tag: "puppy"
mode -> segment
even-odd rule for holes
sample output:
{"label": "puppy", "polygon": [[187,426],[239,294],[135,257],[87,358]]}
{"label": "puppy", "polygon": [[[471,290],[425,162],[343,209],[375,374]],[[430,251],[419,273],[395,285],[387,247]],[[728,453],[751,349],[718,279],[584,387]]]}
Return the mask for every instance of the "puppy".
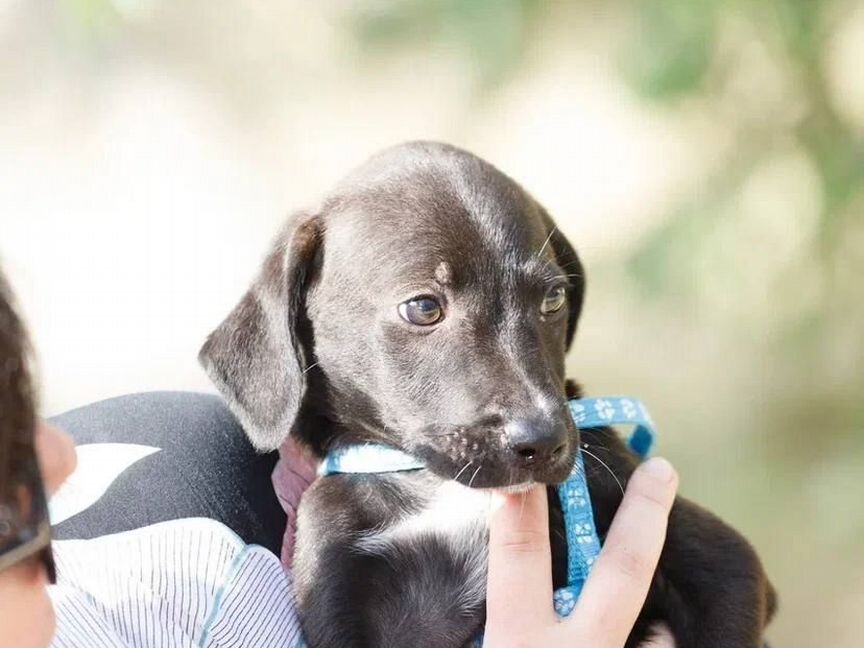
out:
{"label": "puppy", "polygon": [[[333,446],[367,442],[387,444],[421,459],[428,469],[403,473],[328,476],[315,482],[304,496],[299,511],[295,560],[295,588],[305,637],[313,648],[460,648],[484,625],[487,536],[485,489],[524,488],[536,483],[554,486],[569,477],[581,440],[600,453],[613,474],[593,470],[588,477],[598,533],[604,537],[622,497],[616,479],[625,483],[637,462],[612,429],[576,429],[565,404],[579,393],[565,378],[565,355],[574,337],[586,287],[579,257],[543,208],[515,182],[481,159],[449,145],[419,142],[398,146],[378,154],[338,185],[317,211],[295,214],[280,233],[254,285],[201,348],[201,362],[259,449],[275,450],[291,433],[321,457]],[[668,624],[680,648],[741,648],[758,646],[776,603],[755,551],[744,538],[709,513],[679,497],[672,510],[665,548],[647,601],[627,645],[639,645],[657,620]],[[555,588],[566,583],[566,548],[560,504],[549,488]]]}

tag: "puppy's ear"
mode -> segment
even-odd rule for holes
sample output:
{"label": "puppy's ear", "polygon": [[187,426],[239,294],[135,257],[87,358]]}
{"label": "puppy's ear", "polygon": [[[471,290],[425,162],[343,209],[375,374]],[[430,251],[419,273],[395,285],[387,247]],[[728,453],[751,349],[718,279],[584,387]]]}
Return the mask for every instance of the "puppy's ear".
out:
{"label": "puppy's ear", "polygon": [[231,313],[209,336],[199,353],[199,360],[243,426],[254,446],[261,450],[272,450],[278,447],[289,434],[305,394],[306,383],[305,372],[309,353],[299,335],[300,320],[305,318],[305,294],[316,255],[322,241],[322,224],[319,218],[305,214],[296,214],[289,222],[277,238],[254,283]]}
{"label": "puppy's ear", "polygon": [[566,337],[566,345],[569,350],[573,340],[582,308],[586,285],[584,270],[580,260],[574,248],[560,231],[544,208],[538,206],[548,232],[552,232],[548,243],[554,252],[557,262],[566,275],[571,287]]}

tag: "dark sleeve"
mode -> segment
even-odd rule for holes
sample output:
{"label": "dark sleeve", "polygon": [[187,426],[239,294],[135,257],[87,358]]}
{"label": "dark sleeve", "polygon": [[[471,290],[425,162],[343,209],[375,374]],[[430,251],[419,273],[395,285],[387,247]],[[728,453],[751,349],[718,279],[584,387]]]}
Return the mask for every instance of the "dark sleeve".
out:
{"label": "dark sleeve", "polygon": [[[55,539],[86,539],[179,518],[204,517],[221,522],[236,532],[245,542],[262,545],[279,555],[287,518],[274,493],[271,477],[278,453],[257,453],[248,441],[239,424],[218,396],[183,392],[153,392],[119,397],[95,403],[54,417],[51,421],[71,434],[79,447],[79,457],[84,457],[87,444],[131,444],[150,447],[149,453],[122,470],[101,497],[88,508],[59,523],[54,530]],[[100,457],[109,457],[114,448],[105,447]],[[129,450],[117,447],[118,454]]]}

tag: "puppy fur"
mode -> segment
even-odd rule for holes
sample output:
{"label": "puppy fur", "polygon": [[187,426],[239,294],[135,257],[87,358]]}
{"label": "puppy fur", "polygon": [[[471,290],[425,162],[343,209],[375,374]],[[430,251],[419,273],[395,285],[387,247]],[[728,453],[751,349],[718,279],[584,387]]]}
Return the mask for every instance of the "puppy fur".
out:
{"label": "puppy fur", "polygon": [[[617,482],[625,483],[637,462],[612,429],[575,429],[565,404],[579,389],[564,377],[564,359],[575,333],[586,285],[579,257],[542,207],[514,181],[483,160],[449,145],[416,141],[377,154],[337,186],[316,211],[294,214],[278,235],[255,283],[202,347],[200,360],[258,449],[274,450],[292,433],[321,457],[336,444],[370,442],[385,443],[420,457],[429,468],[409,473],[328,476],[315,482],[303,497],[299,512],[295,561],[295,588],[304,634],[313,648],[460,648],[484,625],[488,489],[548,485],[555,587],[566,581],[566,549],[560,505],[552,487],[568,476],[582,442],[612,470],[589,470],[589,483],[598,531],[604,538],[622,496]],[[664,551],[646,603],[627,645],[638,646],[658,620],[668,624],[680,648],[756,648],[775,607],[775,596],[753,549],[743,537],[705,510],[679,497],[672,510]],[[419,326],[402,319],[398,305],[419,297],[434,298],[444,316],[431,326]],[[567,291],[566,308],[541,313],[543,299],[559,287]]]}

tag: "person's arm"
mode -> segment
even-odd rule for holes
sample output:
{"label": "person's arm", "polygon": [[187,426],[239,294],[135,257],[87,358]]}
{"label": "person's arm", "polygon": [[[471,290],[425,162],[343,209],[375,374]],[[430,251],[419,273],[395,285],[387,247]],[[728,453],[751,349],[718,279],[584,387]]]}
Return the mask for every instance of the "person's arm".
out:
{"label": "person's arm", "polygon": [[[80,488],[62,493],[74,503],[69,509],[84,508],[68,519],[54,520],[54,539],[90,539],[178,519],[200,517],[215,520],[230,528],[247,544],[260,544],[279,556],[287,519],[274,491],[271,476],[277,457],[276,453],[260,454],[253,448],[237,421],[220,398],[211,394],[160,391],[125,395],[90,404],[56,416],[51,421],[72,435],[78,448],[81,470],[74,477]],[[88,487],[89,479],[111,478],[111,487],[94,502],[80,496],[96,489]],[[106,462],[115,468],[112,472],[106,469]]]}
{"label": "person's arm", "polygon": [[[634,472],[601,552],[572,614],[565,620],[558,620],[551,604],[552,581],[546,489],[538,486],[526,494],[504,496],[491,520],[486,630],[483,648],[547,648],[551,646],[573,648],[619,648],[624,646],[645,600],[664,543],[668,518],[678,484],[677,474],[667,460],[656,458],[644,463]],[[671,637],[661,631],[651,644],[657,648],[675,647]]]}

